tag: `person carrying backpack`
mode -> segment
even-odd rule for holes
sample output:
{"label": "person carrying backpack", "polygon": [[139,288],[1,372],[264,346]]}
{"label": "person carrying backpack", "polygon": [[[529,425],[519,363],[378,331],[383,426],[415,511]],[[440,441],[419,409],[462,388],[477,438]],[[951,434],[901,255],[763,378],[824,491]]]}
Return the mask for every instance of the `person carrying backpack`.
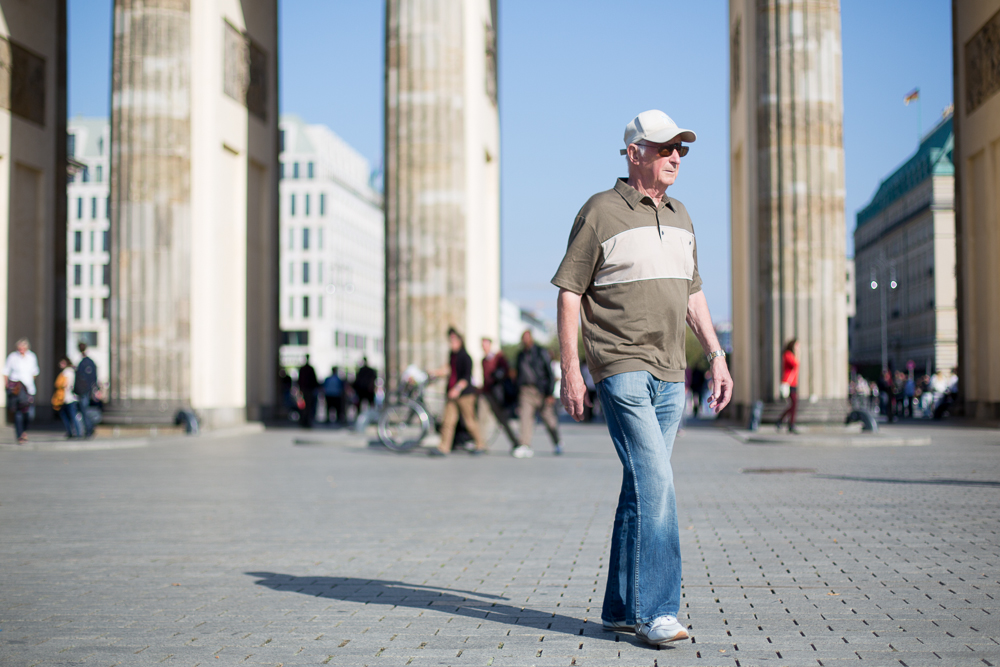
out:
{"label": "person carrying backpack", "polygon": [[73,387],[73,392],[78,396],[78,409],[83,421],[84,427],[83,437],[93,437],[95,425],[88,414],[94,391],[98,384],[96,363],[87,355],[87,345],[83,341],[77,345],[82,357],[76,369],[76,377]]}

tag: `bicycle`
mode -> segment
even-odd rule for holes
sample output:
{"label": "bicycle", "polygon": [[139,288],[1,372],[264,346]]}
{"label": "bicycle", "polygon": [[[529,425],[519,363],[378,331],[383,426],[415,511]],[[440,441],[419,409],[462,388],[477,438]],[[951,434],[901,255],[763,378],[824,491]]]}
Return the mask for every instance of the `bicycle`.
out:
{"label": "bicycle", "polygon": [[392,451],[405,452],[417,447],[430,431],[432,418],[424,403],[424,389],[433,379],[426,379],[422,381],[404,385],[384,404],[378,422],[378,436],[383,445]]}
{"label": "bicycle", "polygon": [[[424,393],[426,388],[435,378],[427,378],[419,381],[402,383],[400,389],[386,400],[378,420],[378,437],[384,446],[395,452],[407,452],[417,447],[430,432],[432,427],[436,431],[440,429],[440,420],[428,409]],[[480,427],[485,429],[482,435],[488,447],[495,441],[502,429],[495,421],[488,422],[491,426],[486,428],[484,420],[480,420]]]}

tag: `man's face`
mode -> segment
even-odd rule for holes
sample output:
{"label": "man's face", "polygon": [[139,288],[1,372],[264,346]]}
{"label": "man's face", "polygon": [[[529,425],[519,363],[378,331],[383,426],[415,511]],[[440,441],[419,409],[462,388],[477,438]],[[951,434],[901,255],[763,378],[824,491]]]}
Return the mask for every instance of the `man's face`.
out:
{"label": "man's face", "polygon": [[22,356],[25,355],[28,350],[28,345],[22,343],[16,346],[18,351]]}
{"label": "man's face", "polygon": [[460,350],[462,346],[462,341],[457,335],[453,334],[449,334],[449,347],[451,351],[456,352]]}
{"label": "man's face", "polygon": [[[635,144],[634,155],[635,162],[633,168],[637,171],[637,175],[645,181],[665,189],[674,183],[678,175],[681,159],[678,150],[672,151],[668,157],[660,157],[659,150],[670,144],[679,144],[680,142],[675,138],[666,143],[645,143]],[[632,154],[633,150],[628,151]]]}
{"label": "man's face", "polygon": [[533,338],[530,332],[525,331],[522,336],[522,343],[526,348],[530,348],[533,344]]}
{"label": "man's face", "polygon": [[490,339],[483,338],[481,342],[482,344],[482,349],[484,354],[488,355],[491,350],[491,343]]}

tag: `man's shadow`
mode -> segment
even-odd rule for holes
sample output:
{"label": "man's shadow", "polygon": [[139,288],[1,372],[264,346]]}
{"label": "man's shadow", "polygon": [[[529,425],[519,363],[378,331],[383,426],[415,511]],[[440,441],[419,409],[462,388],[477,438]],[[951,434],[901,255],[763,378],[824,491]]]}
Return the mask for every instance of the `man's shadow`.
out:
{"label": "man's shadow", "polygon": [[321,576],[299,576],[266,572],[249,572],[245,574],[258,578],[257,584],[277,591],[292,592],[329,599],[366,604],[378,604],[433,611],[501,623],[531,627],[541,630],[615,641],[621,640],[636,643],[631,636],[604,631],[600,621],[584,620],[546,611],[534,610],[505,603],[509,598],[489,594],[384,580]]}

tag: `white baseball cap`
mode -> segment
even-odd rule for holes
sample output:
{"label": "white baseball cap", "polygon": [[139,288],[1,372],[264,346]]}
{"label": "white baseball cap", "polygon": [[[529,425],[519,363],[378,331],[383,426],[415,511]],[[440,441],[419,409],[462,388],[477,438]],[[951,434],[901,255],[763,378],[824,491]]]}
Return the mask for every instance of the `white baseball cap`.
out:
{"label": "white baseball cap", "polygon": [[[624,136],[625,146],[644,140],[651,143],[665,143],[676,137],[681,141],[690,143],[696,141],[696,134],[690,130],[679,128],[675,122],[664,112],[657,110],[648,110],[639,114],[626,125]],[[619,150],[622,155],[626,154],[628,148]]]}

